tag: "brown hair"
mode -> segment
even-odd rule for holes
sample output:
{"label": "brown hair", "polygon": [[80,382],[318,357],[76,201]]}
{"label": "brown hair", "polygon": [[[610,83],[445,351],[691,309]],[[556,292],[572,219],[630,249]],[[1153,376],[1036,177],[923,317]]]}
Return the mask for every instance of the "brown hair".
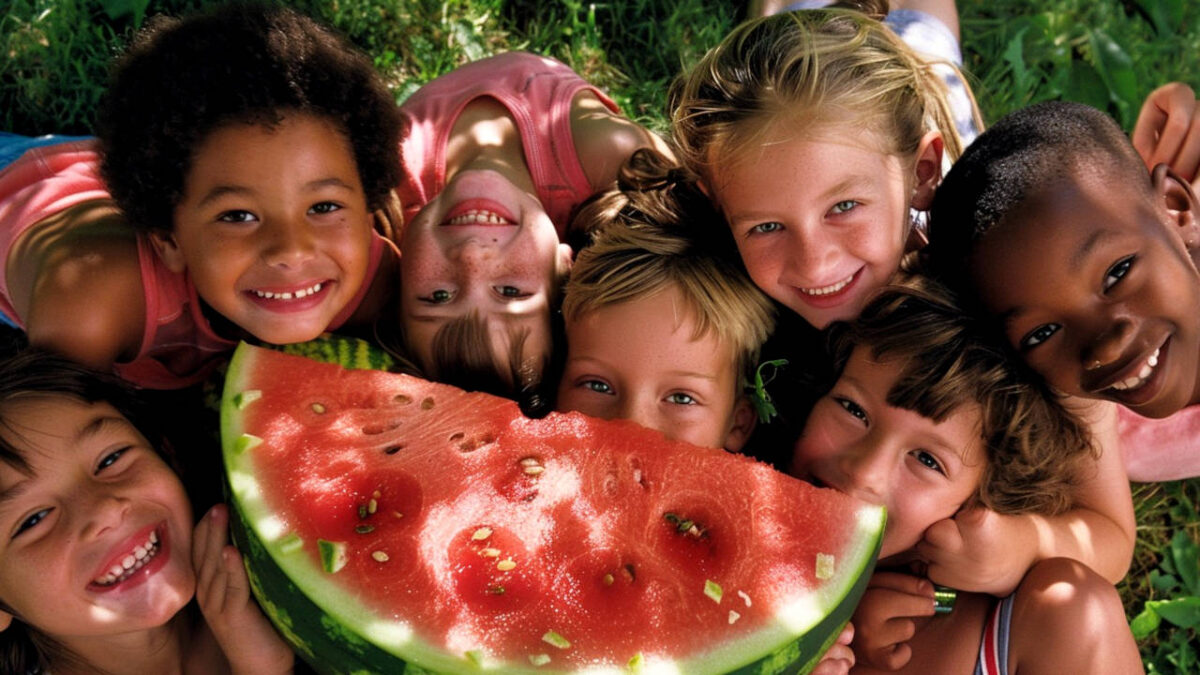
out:
{"label": "brown hair", "polygon": [[566,288],[562,310],[565,321],[572,322],[595,310],[653,294],[672,287],[678,289],[696,321],[694,339],[712,333],[722,342],[730,346],[739,380],[748,377],[757,365],[759,349],[774,327],[774,308],[765,295],[757,288],[728,252],[719,254],[717,242],[728,230],[718,213],[681,168],[651,149],[637,150],[619,172],[616,186],[586,202],[574,217],[572,228],[593,232],[593,242],[579,253]]}
{"label": "brown hair", "polygon": [[926,131],[939,130],[943,134],[947,157],[952,161],[963,152],[947,97],[946,87],[933,68],[879,21],[852,9],[827,9],[783,13],[746,22],[733,30],[719,45],[708,52],[697,65],[673,81],[669,96],[674,140],[685,164],[709,182],[721,164],[740,158],[747,148],[761,144],[763,135],[782,124],[799,129],[835,122],[855,124],[875,131],[891,145],[882,151],[904,156],[914,153]]}
{"label": "brown hair", "polygon": [[1057,396],[976,319],[963,311],[954,293],[923,275],[902,273],[896,283],[881,290],[855,321],[839,325],[831,335],[831,346],[839,372],[856,346],[868,347],[875,358],[902,362],[901,374],[886,397],[887,403],[941,422],[963,405],[978,404],[987,462],[975,497],[981,504],[1000,513],[1060,513],[1072,507],[1070,496],[1082,462],[1097,457],[1087,426],[1064,408]]}

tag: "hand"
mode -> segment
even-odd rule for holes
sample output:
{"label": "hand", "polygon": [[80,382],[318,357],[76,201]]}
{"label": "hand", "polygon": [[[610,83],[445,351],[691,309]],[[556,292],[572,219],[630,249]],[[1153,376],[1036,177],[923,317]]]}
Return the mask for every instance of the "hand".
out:
{"label": "hand", "polygon": [[847,623],[842,630],[835,642],[822,657],[810,675],[847,675],[855,663],[855,657],[850,645],[854,636],[854,628],[852,623]]}
{"label": "hand", "polygon": [[854,654],[859,661],[875,668],[886,670],[898,670],[906,665],[912,656],[912,649],[907,643],[916,633],[920,618],[934,616],[934,586],[927,580],[911,575],[894,572],[875,572],[851,620],[858,627],[852,643]]}
{"label": "hand", "polygon": [[233,673],[291,673],[294,661],[293,653],[274,630],[250,596],[249,581],[240,556],[234,547],[228,544],[228,507],[220,504],[213,507],[197,525],[193,533],[192,562],[197,578],[196,599],[208,625],[230,664]]}
{"label": "hand", "polygon": [[1037,532],[1031,517],[1002,515],[985,508],[969,508],[948,519],[936,522],[925,531],[924,539],[916,545],[917,554],[928,563],[926,573],[933,582],[960,590],[985,593],[1002,597],[1011,593],[1037,559]]}
{"label": "hand", "polygon": [[1186,83],[1174,82],[1159,87],[1149,95],[1143,105],[1131,136],[1132,143],[1150,170],[1159,163],[1166,163],[1181,177],[1192,185],[1194,190],[1200,188],[1200,109],[1193,91]]}

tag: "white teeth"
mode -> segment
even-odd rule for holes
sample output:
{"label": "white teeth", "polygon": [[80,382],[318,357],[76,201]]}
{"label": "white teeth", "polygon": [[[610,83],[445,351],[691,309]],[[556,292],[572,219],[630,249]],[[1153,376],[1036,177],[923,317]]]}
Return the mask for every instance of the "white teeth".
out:
{"label": "white teeth", "polygon": [[145,543],[135,547],[133,554],[125,556],[120,563],[112,566],[105,574],[93,579],[93,583],[102,586],[109,586],[124,580],[150,562],[159,551],[157,533],[152,531]]}
{"label": "white teeth", "polygon": [[1149,379],[1158,363],[1159,350],[1157,348],[1147,359],[1136,375],[1111,385],[1110,388],[1119,391],[1127,391],[1141,386]]}
{"label": "white teeth", "polygon": [[803,294],[816,296],[827,295],[838,292],[848,285],[854,279],[854,274],[845,279],[830,285],[817,288],[798,288]]}
{"label": "white teeth", "polygon": [[445,222],[449,225],[484,224],[507,224],[509,221],[496,213],[484,210],[472,210],[454,217]]}
{"label": "white teeth", "polygon": [[307,288],[293,292],[273,293],[275,292],[252,290],[258,297],[266,299],[289,300],[302,298],[317,293],[323,287],[323,283],[317,283]]}

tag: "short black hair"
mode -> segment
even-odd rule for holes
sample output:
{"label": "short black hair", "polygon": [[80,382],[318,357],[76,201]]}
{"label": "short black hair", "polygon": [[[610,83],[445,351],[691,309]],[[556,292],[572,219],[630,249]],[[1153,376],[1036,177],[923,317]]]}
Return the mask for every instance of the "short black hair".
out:
{"label": "short black hair", "polygon": [[115,200],[138,229],[173,230],[173,210],[180,200],[195,148],[217,128],[234,123],[274,126],[287,114],[297,112],[328,120],[344,133],[351,145],[368,204],[373,209],[381,208],[400,177],[399,139],[402,122],[394,99],[366,56],[313,20],[287,8],[252,4],[229,4],[183,19],[156,16],[134,39],[125,53],[116,61],[98,112],[97,132],[103,149],[102,174]]}
{"label": "short black hair", "polygon": [[955,286],[961,284],[976,242],[1029,198],[1088,172],[1100,172],[1110,178],[1114,189],[1138,190],[1148,197],[1153,192],[1149,174],[1125,133],[1107,113],[1083,104],[1058,101],[1036,104],[1009,114],[977,138],[953,166],[935,193],[929,220],[929,245],[923,253],[929,268]]}

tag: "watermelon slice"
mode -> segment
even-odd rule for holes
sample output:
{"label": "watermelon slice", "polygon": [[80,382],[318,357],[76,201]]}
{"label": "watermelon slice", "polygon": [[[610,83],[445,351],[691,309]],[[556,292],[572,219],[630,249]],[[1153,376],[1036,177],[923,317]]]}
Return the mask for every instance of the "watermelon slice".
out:
{"label": "watermelon slice", "polygon": [[868,580],[883,532],[883,509],[792,479],[746,457],[675,442],[628,422],[594,420],[572,412],[531,421],[508,400],[380,371],[353,370],[242,344],[230,364],[222,406],[222,440],[233,509],[235,542],[244,553],[256,597],[278,628],[304,658],[321,672],[510,672],[781,673],[808,672],[848,619]]}

